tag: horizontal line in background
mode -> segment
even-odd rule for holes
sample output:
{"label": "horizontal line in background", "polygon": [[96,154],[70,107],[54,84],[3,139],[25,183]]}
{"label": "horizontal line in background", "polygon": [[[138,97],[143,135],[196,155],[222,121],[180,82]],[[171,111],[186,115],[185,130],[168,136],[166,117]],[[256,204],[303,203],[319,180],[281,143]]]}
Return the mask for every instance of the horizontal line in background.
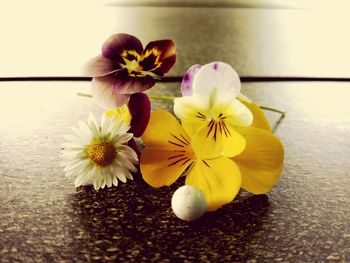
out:
{"label": "horizontal line in background", "polygon": [[[312,82],[310,81],[319,82],[350,82],[350,77],[304,77],[282,76],[241,76],[240,78],[242,82]],[[71,77],[67,76],[57,77],[47,76],[43,77],[37,76],[38,77],[32,76],[34,77],[0,77],[0,82],[4,82],[39,81],[90,81],[93,79],[90,77]],[[156,82],[164,83],[178,83],[182,81],[182,76],[171,76],[169,77],[164,77]]]}

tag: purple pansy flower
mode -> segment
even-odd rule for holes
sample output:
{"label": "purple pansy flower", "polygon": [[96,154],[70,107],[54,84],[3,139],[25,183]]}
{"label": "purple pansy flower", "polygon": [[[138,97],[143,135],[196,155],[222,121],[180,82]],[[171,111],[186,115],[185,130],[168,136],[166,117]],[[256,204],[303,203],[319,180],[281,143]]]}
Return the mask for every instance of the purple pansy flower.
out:
{"label": "purple pansy flower", "polygon": [[90,60],[83,69],[83,74],[87,76],[93,77],[92,84],[92,95],[100,105],[108,109],[112,109],[124,105],[129,99],[131,94],[144,91],[152,87],[155,83],[154,79],[164,76],[172,67],[176,63],[175,42],[167,39],[150,42],[144,49],[139,39],[131,35],[120,33],[111,36],[102,46],[102,54]]}

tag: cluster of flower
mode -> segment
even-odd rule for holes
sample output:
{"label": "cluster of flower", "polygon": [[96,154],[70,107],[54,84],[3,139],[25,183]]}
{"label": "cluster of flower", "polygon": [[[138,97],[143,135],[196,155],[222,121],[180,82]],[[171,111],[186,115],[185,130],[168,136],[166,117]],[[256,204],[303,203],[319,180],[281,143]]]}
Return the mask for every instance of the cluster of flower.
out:
{"label": "cluster of flower", "polygon": [[[106,187],[117,186],[119,180],[123,182],[132,178],[133,173],[140,172],[145,182],[156,188],[173,184],[182,174],[186,174],[185,184],[198,188],[205,198],[207,211],[213,211],[232,201],[241,188],[255,194],[267,193],[274,185],[282,172],[284,153],[283,146],[278,138],[273,134],[264,114],[259,106],[240,93],[240,80],[238,75],[230,65],[222,62],[215,62],[204,65],[194,65],[185,73],[181,86],[182,97],[174,99],[174,111],[180,122],[169,112],[162,110],[151,111],[151,104],[147,95],[143,92],[155,85],[155,79],[162,77],[172,68],[176,61],[175,44],[172,40],[162,40],[150,42],[144,50],[141,43],[136,37],[126,34],[118,34],[110,37],[103,45],[101,55],[89,61],[84,69],[84,74],[92,77],[92,95],[100,105],[108,109],[103,115],[99,123],[91,113],[87,124],[79,121],[79,128],[73,128],[75,135],[66,136],[67,142],[62,153],[64,170],[67,176],[75,176],[75,186],[93,184],[96,190]],[[140,153],[133,137],[140,137],[146,147]]]}

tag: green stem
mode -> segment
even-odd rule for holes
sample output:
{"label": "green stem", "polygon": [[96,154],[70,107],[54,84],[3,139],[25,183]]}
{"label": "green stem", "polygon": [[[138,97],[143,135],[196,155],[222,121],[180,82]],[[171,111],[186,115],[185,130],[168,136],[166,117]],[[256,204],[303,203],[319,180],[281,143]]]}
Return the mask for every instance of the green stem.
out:
{"label": "green stem", "polygon": [[164,96],[151,94],[147,94],[149,98],[157,100],[171,101],[172,103],[176,97]]}
{"label": "green stem", "polygon": [[259,105],[259,106],[261,109],[270,111],[275,112],[281,114],[282,118],[286,117],[285,116],[285,112],[277,109],[265,106]]}
{"label": "green stem", "polygon": [[92,97],[92,95],[91,94],[83,93],[78,92],[77,95],[80,96],[88,97]]}

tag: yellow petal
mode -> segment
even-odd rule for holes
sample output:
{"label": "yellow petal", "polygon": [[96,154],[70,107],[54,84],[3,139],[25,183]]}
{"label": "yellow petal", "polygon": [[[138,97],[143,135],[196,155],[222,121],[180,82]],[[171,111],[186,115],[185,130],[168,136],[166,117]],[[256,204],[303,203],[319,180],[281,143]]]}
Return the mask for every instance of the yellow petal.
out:
{"label": "yellow petal", "polygon": [[140,163],[140,167],[143,178],[147,183],[153,187],[157,188],[163,186],[168,186],[175,182],[179,177],[192,162],[192,157],[191,153],[182,152],[178,152],[170,150],[157,149],[153,148],[145,148],[141,154]]}
{"label": "yellow petal", "polygon": [[243,152],[246,146],[246,142],[244,137],[233,128],[229,125],[227,125],[227,128],[228,136],[225,135],[223,138],[224,138],[223,143],[224,141],[224,150],[223,155],[227,157],[232,157],[237,155]]}
{"label": "yellow petal", "polygon": [[116,116],[116,122],[121,122],[119,121],[123,120],[123,125],[125,126],[130,125],[131,117],[129,110],[127,105],[126,104],[122,106],[112,110],[108,110],[107,109],[106,114],[109,118],[114,118],[112,117]]}
{"label": "yellow petal", "polygon": [[141,172],[144,179],[147,183],[154,187],[159,187],[172,184],[184,171],[191,163],[193,158],[193,153],[190,144],[190,139],[173,115],[166,111],[162,110],[157,110],[159,111],[152,112],[149,123],[145,132],[141,137],[145,145],[145,149],[141,152],[140,164]]}
{"label": "yellow petal", "polygon": [[174,116],[168,112],[164,110],[158,110],[152,113],[147,127],[141,138],[146,146],[146,147],[150,148],[165,149],[173,150],[177,148],[177,150],[183,150],[190,151],[190,139],[184,130]]}
{"label": "yellow petal", "polygon": [[241,133],[245,137],[247,145],[244,151],[239,155],[234,157],[233,159],[239,167],[242,175],[242,188],[254,194],[262,194],[268,192],[276,183],[281,173],[283,167],[284,153],[284,149],[282,144],[276,136],[270,132],[261,129],[249,127],[250,128],[237,127],[237,131]]}
{"label": "yellow petal", "polygon": [[268,131],[272,131],[272,130],[268,122],[264,113],[260,107],[256,104],[254,102],[250,102],[243,100],[241,100],[242,103],[247,106],[249,110],[253,113],[253,122],[251,126],[251,127],[260,128]]}
{"label": "yellow petal", "polygon": [[224,145],[222,136],[217,130],[218,125],[212,122],[206,121],[203,125],[195,134],[192,138],[191,144],[192,148],[195,153],[197,157],[204,158],[214,158],[218,157],[222,155],[224,149]]}
{"label": "yellow petal", "polygon": [[245,146],[245,140],[234,128],[227,124],[222,120],[218,121],[207,121],[197,132],[192,138],[192,142],[191,142],[193,150],[196,154],[196,156],[207,159],[217,157],[223,155],[227,157],[232,157],[239,154],[244,150]]}
{"label": "yellow petal", "polygon": [[225,157],[221,157],[210,160],[197,160],[195,164],[191,168],[186,178],[186,185],[192,185],[200,189],[205,195],[208,206],[207,211],[213,211],[230,202],[236,197],[241,185],[241,175],[238,166],[231,160]]}
{"label": "yellow petal", "polygon": [[195,134],[202,125],[206,122],[208,113],[206,109],[202,106],[200,106],[200,102],[194,98],[189,96],[178,98],[174,99],[174,111],[177,117],[181,120],[183,127],[191,138]]}

